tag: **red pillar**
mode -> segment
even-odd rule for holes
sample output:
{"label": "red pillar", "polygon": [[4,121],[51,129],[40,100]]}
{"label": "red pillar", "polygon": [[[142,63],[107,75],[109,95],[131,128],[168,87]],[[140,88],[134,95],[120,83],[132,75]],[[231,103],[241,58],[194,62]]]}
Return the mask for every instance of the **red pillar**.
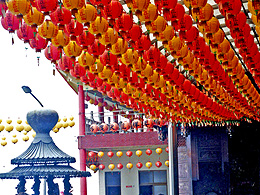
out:
{"label": "red pillar", "polygon": [[[84,136],[85,134],[85,111],[84,94],[83,87],[84,86],[80,85],[78,87],[79,106],[79,136]],[[80,161],[80,170],[82,171],[86,171],[86,150],[84,149],[79,149]],[[87,181],[85,177],[81,177],[83,178],[80,178],[80,191],[81,195],[87,195]]]}

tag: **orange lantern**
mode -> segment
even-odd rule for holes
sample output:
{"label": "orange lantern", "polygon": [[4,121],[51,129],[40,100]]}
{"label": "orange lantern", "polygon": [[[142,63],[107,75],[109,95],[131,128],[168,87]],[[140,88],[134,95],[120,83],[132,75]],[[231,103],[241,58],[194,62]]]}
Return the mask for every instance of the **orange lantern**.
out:
{"label": "orange lantern", "polygon": [[83,0],[63,0],[63,3],[64,7],[68,9],[69,10],[71,10],[72,15],[76,15],[74,14],[77,13],[79,9],[80,9],[85,5],[85,1]]}
{"label": "orange lantern", "polygon": [[169,41],[173,39],[174,35],[174,31],[173,27],[168,25],[163,32],[159,33],[158,37],[157,38],[158,40],[163,42],[163,44],[165,44]]}
{"label": "orange lantern", "polygon": [[23,16],[24,22],[29,25],[30,25],[34,28],[35,28],[40,25],[44,22],[44,15],[34,7],[32,7],[32,8],[29,12],[29,13]]}
{"label": "orange lantern", "polygon": [[77,41],[70,41],[68,45],[63,48],[65,54],[69,57],[75,58],[76,57],[80,55],[82,51],[82,48],[75,42]]}
{"label": "orange lantern", "polygon": [[175,36],[174,36],[172,40],[168,41],[168,44],[165,45],[167,50],[171,52],[173,51],[177,51],[181,49],[183,45],[183,43],[179,37]]}
{"label": "orange lantern", "polygon": [[102,63],[101,63],[99,59],[96,59],[96,62],[92,65],[91,65],[89,69],[91,70],[89,71],[95,74],[101,73],[103,71],[104,67]]}
{"label": "orange lantern", "polygon": [[159,16],[155,19],[157,20],[152,21],[149,25],[149,23],[146,23],[146,27],[148,31],[149,29],[150,33],[160,33],[164,31],[167,25],[167,22],[164,17],[160,16]]}
{"label": "orange lantern", "polygon": [[100,43],[109,47],[110,47],[117,42],[118,38],[118,33],[116,31],[115,32],[113,28],[108,28],[108,29],[99,39]]}
{"label": "orange lantern", "polygon": [[9,0],[5,2],[7,3],[6,4],[10,12],[15,15],[18,15],[18,17],[22,17],[24,15],[28,14],[30,10],[31,6],[30,5],[30,1],[26,0]]}
{"label": "orange lantern", "polygon": [[137,130],[137,129],[142,127],[142,124],[140,120],[138,119],[134,119],[132,122],[132,127]]}
{"label": "orange lantern", "polygon": [[77,20],[78,21],[83,24],[88,25],[89,25],[89,23],[95,20],[97,16],[97,12],[96,8],[92,5],[91,4],[87,4],[84,6],[80,9],[79,9],[77,13],[75,13],[75,16]]}
{"label": "orange lantern", "polygon": [[148,8],[149,4],[150,4],[150,0],[134,0],[127,2],[127,6],[135,11],[137,10],[142,11]]}
{"label": "orange lantern", "polygon": [[92,124],[90,127],[90,131],[95,134],[99,131],[99,126],[95,124]]}
{"label": "orange lantern", "polygon": [[100,130],[103,134],[108,131],[108,125],[104,123],[102,123],[99,127]]}
{"label": "orange lantern", "polygon": [[141,57],[139,57],[137,61],[133,66],[133,71],[138,72],[136,73],[140,74],[140,72],[144,70],[146,68],[147,64],[147,62]]}
{"label": "orange lantern", "polygon": [[121,128],[124,132],[125,131],[129,130],[131,126],[130,126],[129,122],[125,121],[124,121],[121,126]]}
{"label": "orange lantern", "polygon": [[151,22],[157,19],[158,15],[158,11],[156,6],[150,3],[148,7],[142,11],[142,14],[137,14],[138,17],[141,22],[143,21],[146,22]]}
{"label": "orange lantern", "polygon": [[101,35],[105,33],[108,29],[108,24],[107,20],[102,17],[98,16],[90,25],[89,30],[90,33],[97,35]]}
{"label": "orange lantern", "polygon": [[137,63],[139,55],[138,55],[137,51],[136,51],[133,49],[127,49],[127,51],[122,55],[121,59],[122,63],[125,63],[123,64],[131,66],[136,63]]}
{"label": "orange lantern", "polygon": [[105,81],[106,81],[111,78],[111,77],[113,73],[110,68],[109,68],[105,66],[104,65],[103,71],[99,73],[99,75],[98,76]]}
{"label": "orange lantern", "polygon": [[207,0],[184,0],[184,3],[186,7],[190,9],[193,8],[201,8],[205,6],[207,2]]}
{"label": "orange lantern", "polygon": [[57,36],[58,32],[58,27],[51,22],[53,21],[47,20],[45,22],[38,27],[38,32],[40,36],[50,40],[51,39]]}
{"label": "orange lantern", "polygon": [[111,49],[111,53],[115,55],[120,55],[126,52],[128,47],[128,45],[126,41],[127,40],[121,39],[123,38],[118,38],[117,42],[116,43],[112,45]]}
{"label": "orange lantern", "polygon": [[213,16],[213,9],[211,5],[207,3],[205,6],[199,9],[192,9],[192,16],[195,21],[203,22],[206,21],[210,20]]}

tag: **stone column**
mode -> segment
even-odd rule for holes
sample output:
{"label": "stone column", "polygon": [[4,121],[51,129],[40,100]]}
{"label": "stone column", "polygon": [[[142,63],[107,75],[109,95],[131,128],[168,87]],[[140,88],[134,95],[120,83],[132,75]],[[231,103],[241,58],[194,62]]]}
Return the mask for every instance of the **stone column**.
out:
{"label": "stone column", "polygon": [[41,180],[40,182],[39,176],[34,176],[34,184],[32,188],[30,189],[33,189],[34,193],[33,195],[40,195],[40,186]]}
{"label": "stone column", "polygon": [[72,188],[72,187],[69,181],[70,180],[70,176],[68,175],[66,175],[63,181],[64,183],[64,195],[72,195],[72,193],[70,192]]}
{"label": "stone column", "polygon": [[22,194],[20,193],[25,193],[26,192],[26,188],[25,187],[26,181],[24,176],[20,176],[19,178],[19,182],[16,188],[17,190],[17,195]]}

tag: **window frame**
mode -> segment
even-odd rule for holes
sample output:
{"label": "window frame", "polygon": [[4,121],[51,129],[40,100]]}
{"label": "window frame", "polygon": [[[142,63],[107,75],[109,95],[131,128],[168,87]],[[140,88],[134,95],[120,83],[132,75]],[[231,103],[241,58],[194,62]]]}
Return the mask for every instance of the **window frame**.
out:
{"label": "window frame", "polygon": [[[121,172],[119,171],[108,171],[106,172],[105,173],[105,194],[107,195],[108,194],[108,190],[106,190],[110,187],[119,187],[120,189],[120,195],[122,194],[121,189]],[[107,182],[107,174],[119,174],[120,176],[119,175],[120,180],[118,185],[108,185]]]}

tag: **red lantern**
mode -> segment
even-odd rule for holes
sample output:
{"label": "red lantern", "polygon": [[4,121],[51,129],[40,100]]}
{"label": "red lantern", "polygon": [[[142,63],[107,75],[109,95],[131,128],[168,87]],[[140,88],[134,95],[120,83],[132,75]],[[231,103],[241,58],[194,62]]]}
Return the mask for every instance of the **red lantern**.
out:
{"label": "red lantern", "polygon": [[143,165],[141,162],[138,162],[136,165],[137,168],[140,169],[144,166]]}
{"label": "red lantern", "polygon": [[70,70],[70,73],[73,77],[78,78],[83,77],[81,76],[85,75],[86,71],[84,67],[82,67],[79,63],[75,63],[77,64],[73,67],[74,68]]}
{"label": "red lantern", "polygon": [[9,11],[5,14],[5,17],[1,18],[1,23],[4,29],[9,31],[9,33],[14,33],[16,29],[17,31],[19,28],[20,20],[14,15]]}
{"label": "red lantern", "polygon": [[133,24],[133,25],[129,32],[130,36],[133,41],[139,41],[140,37],[141,39],[142,34],[142,30],[140,26],[136,24]]}
{"label": "red lantern", "polygon": [[168,145],[165,149],[166,152],[169,153],[169,148]]}
{"label": "red lantern", "polygon": [[105,169],[105,165],[104,164],[100,164],[99,166],[99,170],[104,170]]}
{"label": "red lantern", "polygon": [[37,33],[35,37],[29,41],[29,43],[31,47],[32,48],[36,50],[36,52],[41,52],[41,50],[46,48],[47,46],[48,41],[47,40],[43,38]]}
{"label": "red lantern", "polygon": [[34,29],[30,26],[25,23],[23,23],[21,27],[17,30],[17,35],[19,38],[20,39],[24,41],[24,43],[28,43],[29,41],[29,40],[33,39],[35,34],[36,34],[36,29]]}
{"label": "red lantern", "polygon": [[132,28],[133,24],[133,20],[129,14],[123,13],[121,17],[117,18],[119,19],[117,21],[116,19],[115,28],[117,32],[124,31],[122,32],[127,31],[128,31]]}
{"label": "red lantern", "polygon": [[121,3],[120,2],[116,0],[113,0],[103,9],[102,10],[104,18],[109,19],[113,19],[113,20],[118,18],[122,15],[123,11],[123,7]]}
{"label": "red lantern", "polygon": [[144,35],[143,34],[139,40],[135,42],[134,49],[138,51],[145,51],[149,49],[151,45],[151,42],[148,36]]}
{"label": "red lantern", "polygon": [[[185,11],[184,6],[179,3],[177,3],[175,7],[176,8],[174,8],[170,10],[164,10],[164,15],[166,20],[171,21],[172,21],[173,24],[175,22],[177,25],[176,21],[180,20],[184,17]],[[173,25],[174,29],[175,28],[177,27]]]}
{"label": "red lantern", "polygon": [[48,15],[50,11],[51,12],[54,12],[56,9],[58,5],[58,0],[35,0],[34,3],[35,1],[35,6],[38,11],[43,12],[44,12],[44,14]]}
{"label": "red lantern", "polygon": [[6,4],[5,1],[2,3],[0,3],[0,7],[1,13],[0,11],[0,16],[4,17],[5,13],[6,15],[6,10],[8,9]]}
{"label": "red lantern", "polygon": [[84,49],[86,49],[88,46],[93,44],[95,39],[95,36],[89,32],[88,31],[87,29],[84,29],[82,33],[78,36],[76,41],[78,45],[79,45]]}
{"label": "red lantern", "polygon": [[74,64],[75,66],[75,61],[73,60],[69,57],[65,55],[64,54],[60,60],[59,58],[58,64],[60,69],[64,71],[67,71],[73,69]]}
{"label": "red lantern", "polygon": [[143,56],[146,61],[151,63],[149,64],[151,65],[153,63],[158,61],[160,57],[160,50],[154,46],[152,46],[149,48],[150,49],[144,52],[144,56]]}
{"label": "red lantern", "polygon": [[108,125],[104,123],[102,123],[99,127],[101,132],[104,133],[108,131]]}
{"label": "red lantern", "polygon": [[189,30],[192,26],[193,21],[192,20],[191,16],[187,14],[184,14],[184,17],[180,20],[178,22],[178,29],[182,31],[184,31]]}
{"label": "red lantern", "polygon": [[110,158],[111,158],[115,155],[114,154],[112,151],[108,151],[110,152],[107,152],[107,156]]}
{"label": "red lantern", "polygon": [[125,131],[129,130],[131,126],[130,126],[129,122],[125,121],[124,121],[121,126],[121,128],[124,132]]}
{"label": "red lantern", "polygon": [[127,156],[130,157],[133,155],[132,151],[128,150],[126,153]]}
{"label": "red lantern", "polygon": [[110,131],[115,132],[117,132],[119,129],[119,125],[116,123],[114,122],[110,124]]}
{"label": "red lantern", "polygon": [[160,11],[162,8],[170,10],[168,9],[174,9],[177,3],[177,0],[155,0],[155,4],[158,8]]}
{"label": "red lantern", "polygon": [[90,2],[92,5],[99,6],[104,7],[102,6],[107,6],[111,1],[112,0],[90,0]]}
{"label": "red lantern", "polygon": [[112,54],[110,51],[106,50],[106,52],[105,50],[101,56],[100,54],[100,61],[103,65],[108,67],[115,66],[118,64],[118,60],[116,55]]}
{"label": "red lantern", "polygon": [[65,24],[65,28],[64,30],[65,34],[68,34],[66,35],[71,37],[71,40],[76,40],[76,37],[82,33],[83,31],[83,25],[77,21],[76,22],[75,18],[74,18],[70,20],[70,24],[69,22],[66,26]]}
{"label": "red lantern", "polygon": [[162,165],[163,164],[159,161],[158,160],[155,164],[159,169]]}
{"label": "red lantern", "polygon": [[90,131],[95,134],[99,131],[99,126],[96,124],[92,124],[90,127]]}
{"label": "red lantern", "polygon": [[57,26],[59,26],[59,29],[63,29],[64,27],[64,25],[69,24],[71,21],[71,12],[63,6],[58,6],[56,10],[50,14],[51,19],[53,23]]}
{"label": "red lantern", "polygon": [[44,52],[46,58],[49,60],[54,63],[61,58],[62,54],[62,50],[60,49],[59,49],[51,44],[49,44],[51,45],[47,47]]}
{"label": "red lantern", "polygon": [[95,156],[95,152],[91,151],[89,152],[88,153],[89,158],[90,157],[94,157]]}
{"label": "red lantern", "polygon": [[123,170],[123,166],[120,162],[118,165],[117,163],[117,169],[121,170],[122,168]]}
{"label": "red lantern", "polygon": [[97,58],[98,56],[102,55],[105,50],[105,46],[101,44],[99,40],[97,39],[95,39],[93,44],[88,47],[88,52],[93,55]]}
{"label": "red lantern", "polygon": [[152,153],[152,150],[151,149],[147,149],[146,152],[146,153],[149,157]]}
{"label": "red lantern", "polygon": [[139,119],[134,119],[132,123],[132,127],[137,130],[137,129],[142,127],[142,123],[141,122]]}

